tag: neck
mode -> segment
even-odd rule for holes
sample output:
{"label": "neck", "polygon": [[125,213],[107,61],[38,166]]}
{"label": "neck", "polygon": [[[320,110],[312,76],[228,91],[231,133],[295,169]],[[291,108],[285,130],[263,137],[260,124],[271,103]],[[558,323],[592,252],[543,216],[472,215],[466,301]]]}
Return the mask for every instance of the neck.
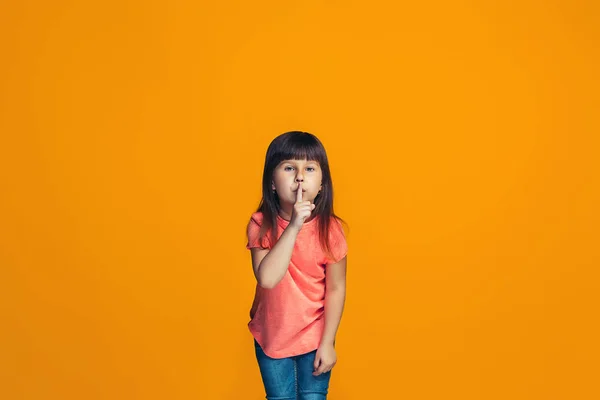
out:
{"label": "neck", "polygon": [[[294,205],[290,205],[288,206],[284,205],[283,207],[282,205],[278,213],[280,217],[289,222],[291,221],[291,217],[293,206]],[[304,223],[306,223],[310,221],[316,217],[316,215],[312,214],[309,218],[304,221]]]}
{"label": "neck", "polygon": [[279,210],[279,216],[285,220],[290,221],[291,221],[291,217],[293,206],[289,205],[281,205],[280,209]]}

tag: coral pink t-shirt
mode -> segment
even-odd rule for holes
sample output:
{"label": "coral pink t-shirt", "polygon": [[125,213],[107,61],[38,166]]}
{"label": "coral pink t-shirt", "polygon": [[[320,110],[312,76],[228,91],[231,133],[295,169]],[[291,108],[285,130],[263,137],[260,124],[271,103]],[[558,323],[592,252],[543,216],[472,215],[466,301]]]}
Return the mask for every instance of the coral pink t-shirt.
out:
{"label": "coral pink t-shirt", "polygon": [[[348,250],[343,230],[340,223],[333,217],[329,234],[330,244],[334,259],[328,259],[322,250],[319,242],[317,218],[314,218],[303,225],[297,236],[289,265],[282,280],[272,289],[263,288],[257,284],[254,302],[251,312],[251,320],[248,325],[250,331],[267,356],[274,358],[282,358],[311,352],[319,347],[324,328],[325,280],[326,266],[339,261],[345,257]],[[268,232],[259,244],[258,237],[263,215],[260,211],[253,214],[247,228],[248,243],[246,249],[254,247],[272,248]],[[277,238],[281,236],[289,221],[277,216],[278,233]]]}

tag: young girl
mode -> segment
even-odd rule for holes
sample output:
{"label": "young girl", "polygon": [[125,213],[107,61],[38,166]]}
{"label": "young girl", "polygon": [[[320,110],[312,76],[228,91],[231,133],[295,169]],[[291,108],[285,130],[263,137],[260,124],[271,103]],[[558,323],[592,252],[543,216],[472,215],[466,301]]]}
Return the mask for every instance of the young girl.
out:
{"label": "young girl", "polygon": [[262,198],[257,212],[253,213],[247,227],[248,243],[246,247],[251,250],[252,265],[257,284],[248,327],[254,338],[255,351],[267,399],[326,400],[332,368],[336,364],[335,337],[341,318],[345,300],[346,260],[347,246],[340,218],[333,213],[333,187],[326,152],[318,138],[310,133],[293,131],[277,136],[268,147],[262,179]]}

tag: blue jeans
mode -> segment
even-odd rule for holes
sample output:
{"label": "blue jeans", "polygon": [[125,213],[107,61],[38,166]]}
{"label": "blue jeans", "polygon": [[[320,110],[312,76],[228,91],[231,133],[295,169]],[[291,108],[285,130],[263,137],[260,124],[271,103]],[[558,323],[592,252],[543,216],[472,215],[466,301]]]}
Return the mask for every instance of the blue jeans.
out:
{"label": "blue jeans", "polygon": [[255,339],[254,341],[255,351],[259,367],[266,393],[266,399],[271,400],[325,400],[327,396],[331,372],[323,373],[318,376],[312,376],[314,370],[313,366],[317,350],[304,354],[285,358],[277,359],[272,358],[266,355]]}

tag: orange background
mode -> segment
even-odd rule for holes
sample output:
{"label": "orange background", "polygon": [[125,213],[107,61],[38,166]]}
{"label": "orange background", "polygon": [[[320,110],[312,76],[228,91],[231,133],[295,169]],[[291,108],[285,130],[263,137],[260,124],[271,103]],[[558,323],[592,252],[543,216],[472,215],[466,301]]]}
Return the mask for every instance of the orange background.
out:
{"label": "orange background", "polygon": [[0,397],[4,399],[262,399],[264,394],[247,324],[255,284],[244,229],[260,198],[260,182],[266,148],[275,135],[294,129],[315,133],[328,149],[336,193],[336,210],[349,224],[348,297],[337,340],[338,363],[333,371],[329,399],[598,399],[599,224],[599,7],[597,1],[321,2],[170,1],[41,2],[8,0],[0,4],[2,60],[0,68],[0,312]]}

